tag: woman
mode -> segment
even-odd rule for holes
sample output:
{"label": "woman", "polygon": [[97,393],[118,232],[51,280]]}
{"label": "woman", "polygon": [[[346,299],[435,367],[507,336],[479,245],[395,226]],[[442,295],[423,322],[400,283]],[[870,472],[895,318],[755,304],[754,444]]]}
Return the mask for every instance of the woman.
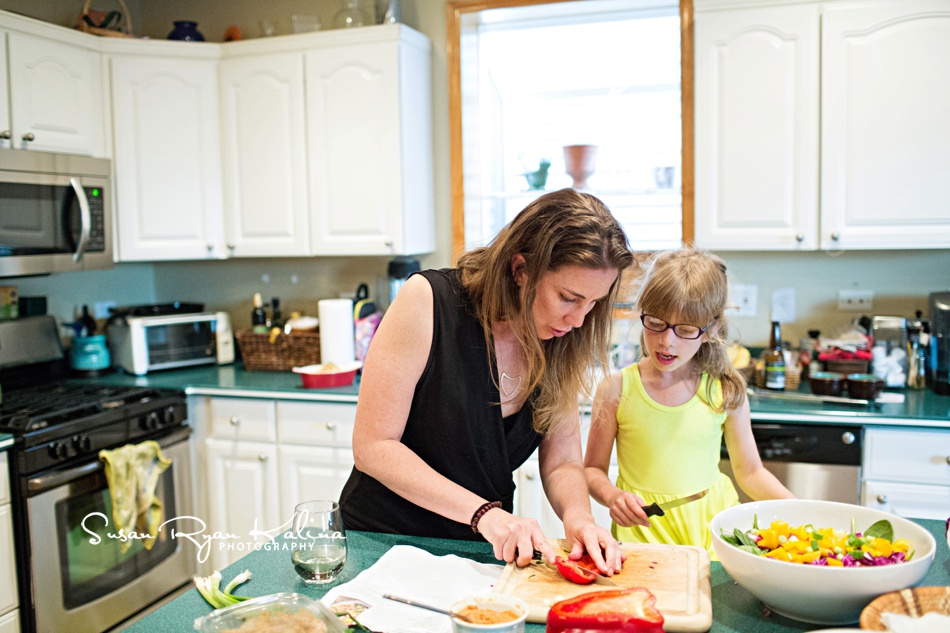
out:
{"label": "woman", "polygon": [[535,520],[513,516],[513,473],[537,448],[545,493],[564,525],[573,560],[587,551],[601,570],[609,575],[621,569],[621,551],[609,531],[594,524],[582,463],[578,417],[578,394],[591,388],[592,368],[606,357],[612,310],[621,272],[634,261],[621,227],[598,199],[569,188],[542,196],[525,208],[489,245],[462,255],[456,269],[432,270],[413,275],[400,290],[376,332],[364,366],[353,438],[355,466],[340,498],[346,527],[352,529],[473,540],[480,535],[492,544],[496,558],[526,566],[535,548],[551,561],[556,555]]}

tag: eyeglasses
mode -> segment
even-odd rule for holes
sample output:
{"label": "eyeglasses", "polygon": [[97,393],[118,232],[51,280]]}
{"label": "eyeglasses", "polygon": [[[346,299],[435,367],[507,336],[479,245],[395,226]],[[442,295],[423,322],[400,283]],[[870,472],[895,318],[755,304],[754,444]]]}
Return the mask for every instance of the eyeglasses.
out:
{"label": "eyeglasses", "polygon": [[701,328],[697,326],[688,324],[671,324],[660,318],[647,314],[641,314],[640,319],[644,327],[649,330],[655,332],[663,332],[668,329],[672,329],[675,335],[680,338],[690,340],[698,339],[716,320],[716,317],[705,326]]}

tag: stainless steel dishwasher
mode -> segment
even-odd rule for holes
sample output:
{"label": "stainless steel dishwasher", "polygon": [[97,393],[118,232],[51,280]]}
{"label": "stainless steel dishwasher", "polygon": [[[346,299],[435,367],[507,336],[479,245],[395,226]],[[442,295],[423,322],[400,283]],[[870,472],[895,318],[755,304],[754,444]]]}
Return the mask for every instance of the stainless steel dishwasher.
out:
{"label": "stainless steel dishwasher", "polygon": [[[790,424],[753,421],[752,428],[763,465],[771,472],[798,498],[835,501],[853,504],[860,504],[860,475],[862,432],[861,426]],[[721,448],[720,469],[735,481],[725,444]],[[752,501],[736,484],[742,502]]]}

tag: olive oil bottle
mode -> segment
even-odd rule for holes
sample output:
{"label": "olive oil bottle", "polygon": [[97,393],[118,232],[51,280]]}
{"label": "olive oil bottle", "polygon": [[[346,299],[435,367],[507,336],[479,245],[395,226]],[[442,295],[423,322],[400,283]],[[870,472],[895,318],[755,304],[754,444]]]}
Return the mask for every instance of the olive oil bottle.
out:
{"label": "olive oil bottle", "polygon": [[785,375],[786,365],[782,348],[780,323],[773,320],[769,348],[765,353],[764,359],[765,379],[765,388],[775,390],[785,390]]}

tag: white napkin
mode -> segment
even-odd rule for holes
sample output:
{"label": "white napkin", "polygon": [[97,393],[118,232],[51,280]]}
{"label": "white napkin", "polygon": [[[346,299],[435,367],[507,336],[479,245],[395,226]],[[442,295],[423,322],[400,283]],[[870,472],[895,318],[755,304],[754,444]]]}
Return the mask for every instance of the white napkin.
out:
{"label": "white napkin", "polygon": [[452,620],[447,616],[382,598],[383,594],[391,594],[448,610],[454,602],[470,596],[490,593],[505,567],[501,565],[479,563],[453,555],[437,556],[415,547],[398,544],[384,554],[376,563],[349,582],[332,588],[321,601],[333,611],[336,603],[361,603],[368,608],[357,615],[359,622],[370,629],[392,633],[450,633]]}
{"label": "white napkin", "polygon": [[927,613],[920,617],[911,617],[906,615],[888,612],[883,612],[880,619],[890,633],[945,633],[950,630],[950,617],[934,612]]}

